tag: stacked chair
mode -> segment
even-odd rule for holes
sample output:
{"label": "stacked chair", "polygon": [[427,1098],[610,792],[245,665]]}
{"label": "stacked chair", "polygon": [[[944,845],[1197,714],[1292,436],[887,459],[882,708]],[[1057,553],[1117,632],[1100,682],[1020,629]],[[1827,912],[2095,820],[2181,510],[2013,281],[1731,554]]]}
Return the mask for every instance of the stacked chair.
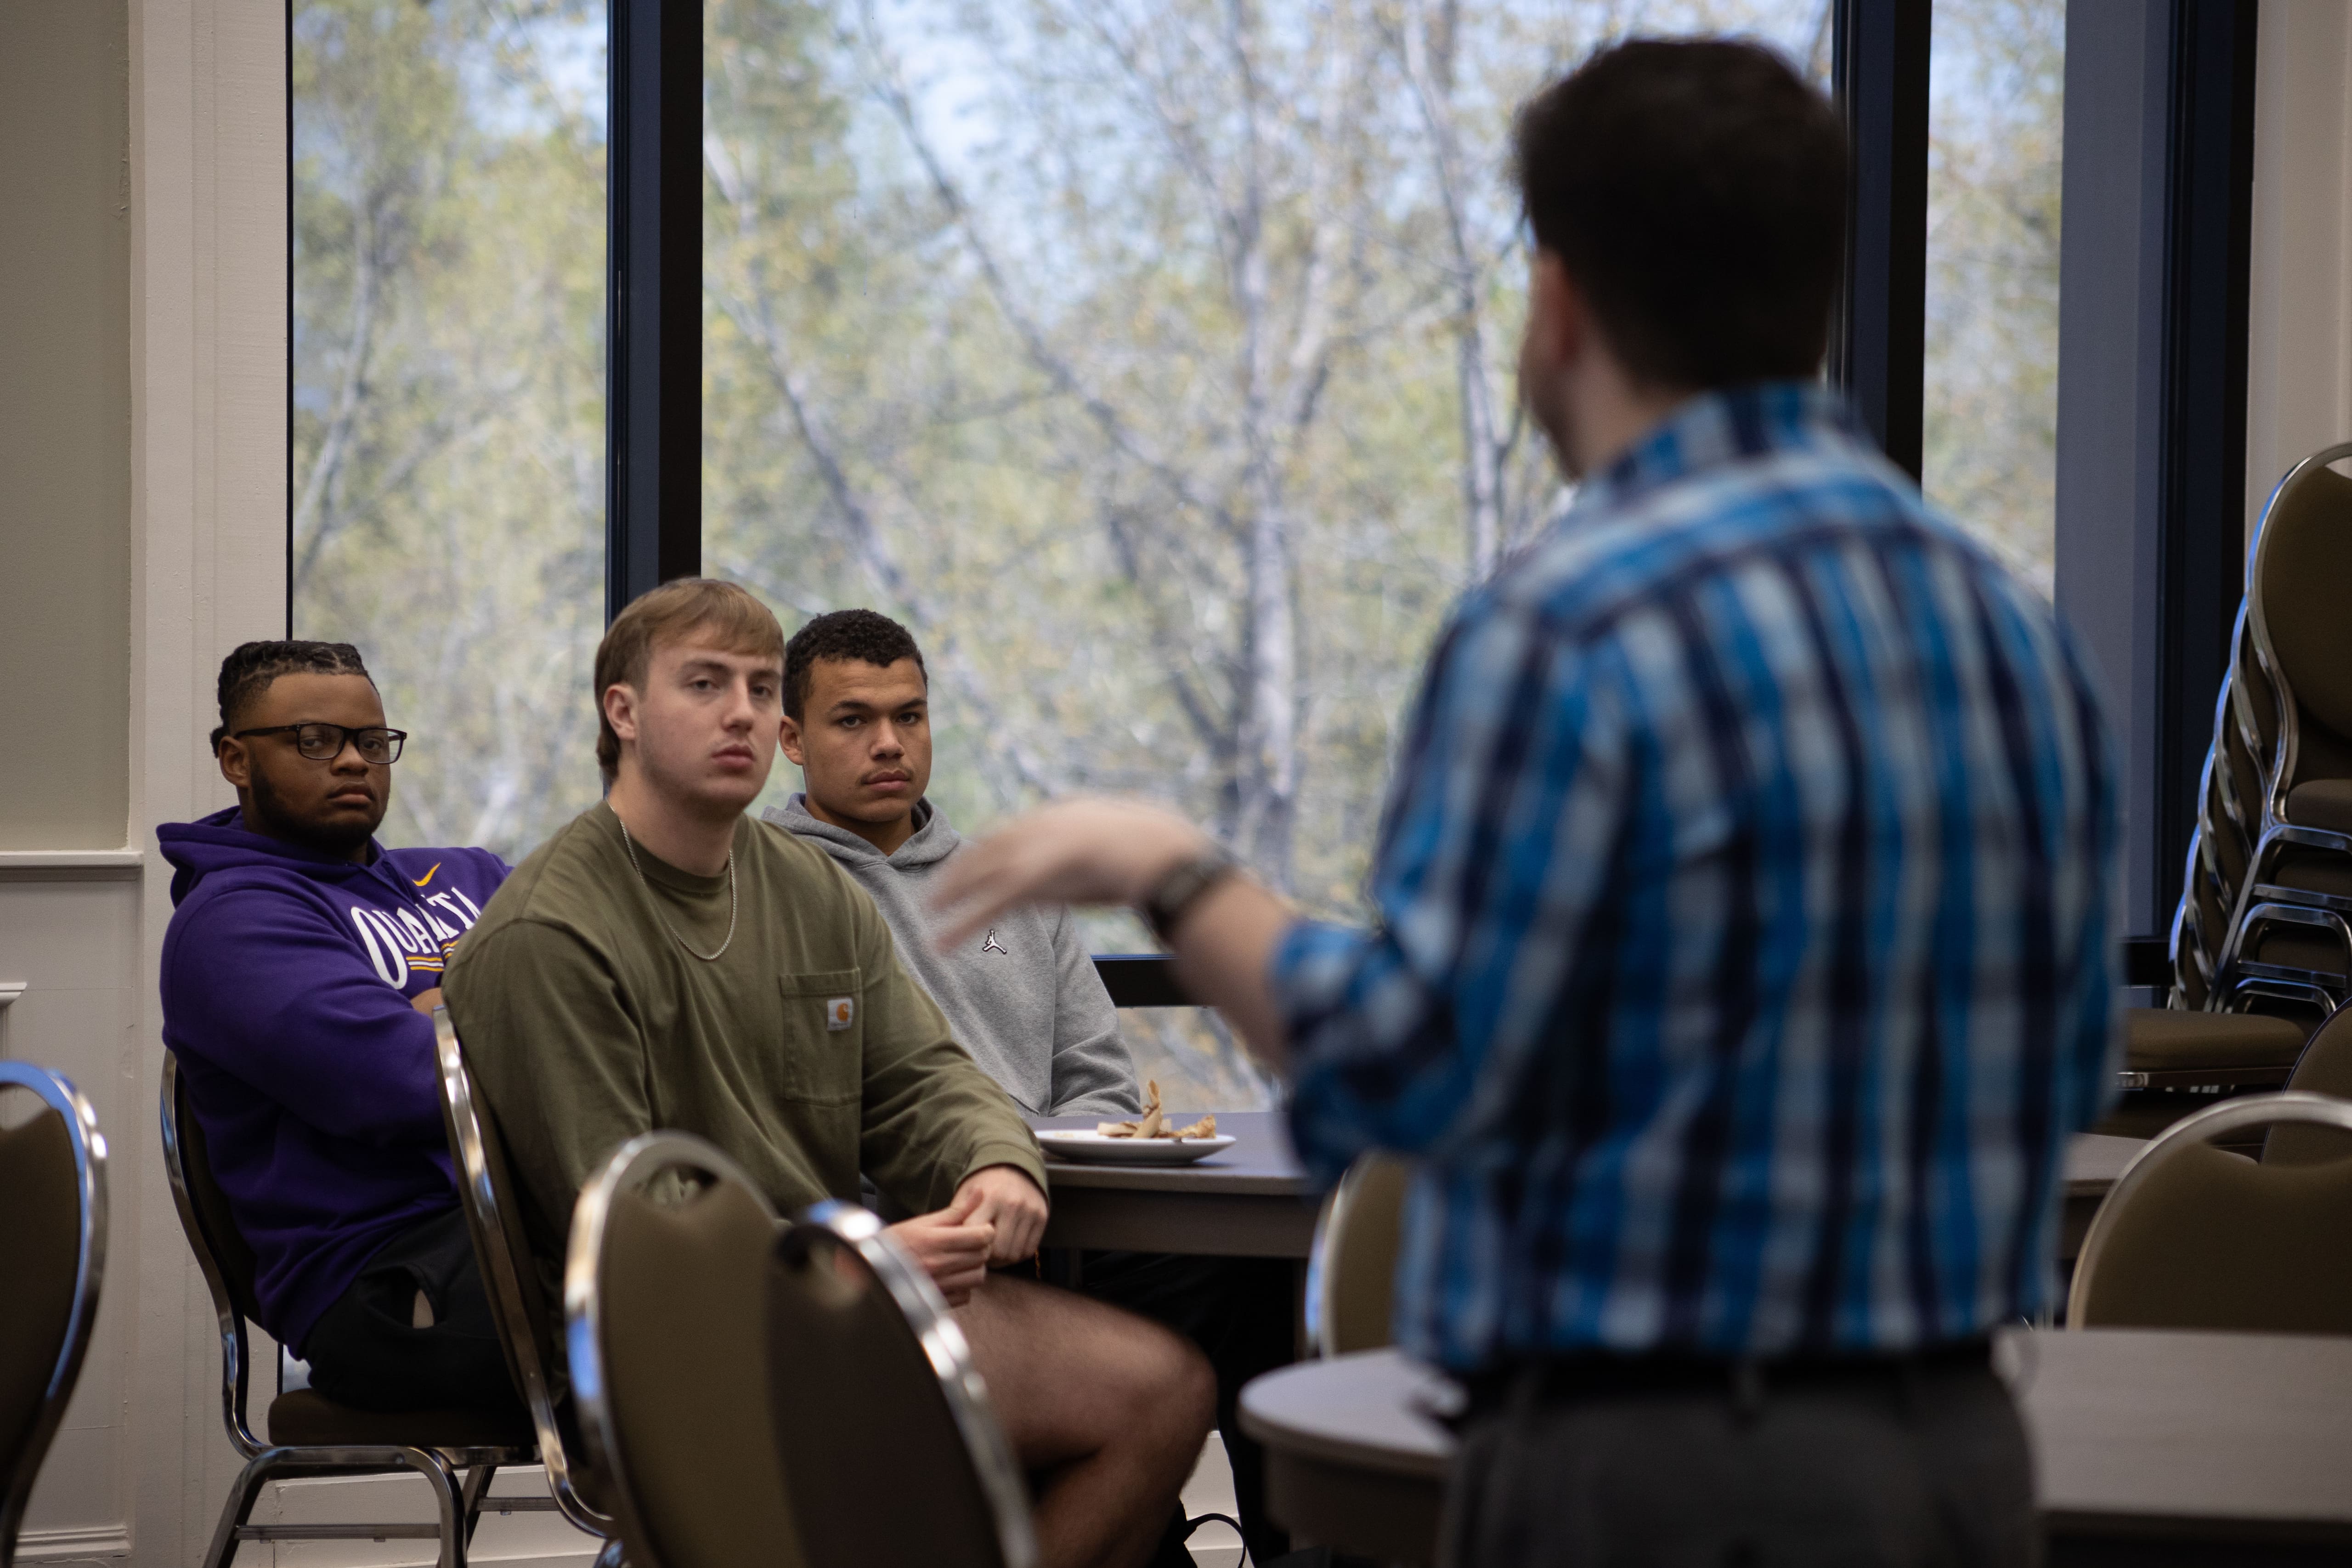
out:
{"label": "stacked chair", "polygon": [[15,1563],[17,1539],[34,1483],[72,1394],[91,1337],[104,1268],[107,1239],[106,1144],[89,1103],[65,1077],[23,1062],[0,1060],[0,1118],[13,1118],[28,1095],[35,1103],[31,1118],[13,1124],[0,1119],[0,1258],[5,1258],[5,1286],[0,1286],[0,1568]]}
{"label": "stacked chair", "polygon": [[2352,601],[2352,482],[2330,467],[2352,456],[2347,443],[2313,454],[2287,472],[2266,504],[2246,566],[2246,585],[2200,784],[2198,813],[2172,931],[2170,984],[2166,1008],[2135,1011],[2130,1020],[2126,1087],[2272,1087],[2286,1080],[2306,1035],[2352,994],[2352,643],[2343,605]]}
{"label": "stacked chair", "polygon": [[2330,466],[2352,456],[2351,443],[2327,447],[2299,463],[2282,479],[2265,510],[2247,567],[2247,590],[2232,644],[2232,662],[2217,710],[2215,743],[2206,766],[2174,942],[2175,989],[2189,1005],[2231,1009],[2239,999],[2268,998],[2326,1016],[2352,994],[2352,638],[2345,605],[2352,589],[2352,482]]}
{"label": "stacked chair", "polygon": [[866,1209],[824,1203],[785,1227],[735,1165],[709,1143],[678,1132],[652,1132],[627,1142],[583,1190],[574,1210],[564,1282],[566,1334],[574,1390],[634,1568],[826,1568],[853,1563],[922,1563],[928,1568],[1031,1568],[1036,1555],[1024,1484],[958,1327],[930,1281]]}

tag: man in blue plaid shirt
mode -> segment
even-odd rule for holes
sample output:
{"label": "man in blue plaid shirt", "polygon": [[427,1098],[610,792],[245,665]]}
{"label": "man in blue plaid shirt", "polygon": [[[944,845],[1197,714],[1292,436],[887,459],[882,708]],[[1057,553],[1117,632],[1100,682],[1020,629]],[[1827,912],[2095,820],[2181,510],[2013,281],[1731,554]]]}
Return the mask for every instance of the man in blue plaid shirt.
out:
{"label": "man in blue plaid shirt", "polygon": [[968,852],[945,896],[971,900],[971,920],[1024,898],[1134,902],[1172,946],[1183,982],[1293,1076],[1296,1141],[1324,1179],[1372,1148],[1415,1156],[1394,1321],[1404,1348],[1462,1373],[1474,1394],[1446,1527],[1454,1563],[2032,1562],[2031,1471],[2018,1415],[1989,1363],[1990,1331],[2050,1307],[2064,1139],[2095,1121],[2114,1081],[2113,778],[2090,679],[2045,601],[1920,499],[1817,383],[1843,246],[1845,146],[1832,108],[1760,47],[1641,41],[1608,50],[1529,103],[1518,122],[1517,171],[1536,243],[1521,395],[1581,485],[1568,513],[1465,601],[1438,645],[1398,763],[1370,886],[1379,925],[1348,931],[1300,921],[1180,821],[1147,807],[1092,801],[1052,806]]}

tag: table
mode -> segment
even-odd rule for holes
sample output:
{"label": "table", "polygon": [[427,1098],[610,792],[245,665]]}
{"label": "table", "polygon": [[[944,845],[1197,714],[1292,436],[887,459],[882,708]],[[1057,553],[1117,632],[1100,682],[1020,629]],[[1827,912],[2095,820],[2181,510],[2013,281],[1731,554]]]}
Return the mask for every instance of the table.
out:
{"label": "table", "polygon": [[[1218,1130],[1237,1139],[1233,1147],[1190,1165],[1156,1167],[1102,1164],[1047,1158],[1052,1208],[1042,1245],[1050,1248],[1118,1249],[1198,1255],[1306,1258],[1310,1250],[1318,1208],[1277,1111],[1218,1111]],[[1036,1129],[1093,1129],[1099,1118],[1029,1116]]]}
{"label": "table", "polygon": [[[1288,1140],[1280,1111],[1216,1111],[1219,1130],[1237,1138],[1232,1149],[1186,1167],[1129,1167],[1047,1159],[1053,1209],[1044,1242],[1045,1247],[1306,1258],[1310,1249],[1318,1208]],[[2072,1259],[2100,1202],[2144,1140],[2084,1133],[2070,1140],[2064,1170],[2066,1190],[2059,1256]],[[1028,1116],[1031,1127],[1092,1129],[1097,1118]]]}
{"label": "table", "polygon": [[[1997,1362],[2017,1393],[2032,1437],[2052,1564],[2127,1563],[2254,1564],[2338,1561],[2352,1545],[2352,1339],[2126,1330],[2041,1331],[2009,1330],[2001,1333]],[[1266,1446],[1269,1510],[1304,1540],[1416,1563],[1432,1560],[1452,1435],[1430,1412],[1453,1397],[1448,1380],[1388,1350],[1290,1366],[1253,1382],[1242,1394],[1242,1426]]]}
{"label": "table", "polygon": [[1240,1426],[1265,1447],[1268,1513],[1292,1531],[1295,1545],[1322,1545],[1392,1563],[1433,1563],[1445,1478],[1454,1447],[1454,1436],[1431,1412],[1450,1407],[1459,1390],[1441,1374],[1390,1349],[1297,1363],[1251,1381],[1241,1392]]}
{"label": "table", "polygon": [[2036,1447],[2038,1478],[2055,1563],[2069,1560],[2262,1563],[2341,1562],[2352,1543],[2352,1338],[2133,1330],[2004,1334],[2002,1366],[2021,1399]]}

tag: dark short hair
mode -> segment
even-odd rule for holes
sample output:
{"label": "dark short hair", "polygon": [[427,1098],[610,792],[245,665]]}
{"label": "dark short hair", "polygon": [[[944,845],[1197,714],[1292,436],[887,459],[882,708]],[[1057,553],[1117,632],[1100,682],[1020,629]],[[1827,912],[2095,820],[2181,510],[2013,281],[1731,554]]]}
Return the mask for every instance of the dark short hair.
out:
{"label": "dark short hair", "polygon": [[824,660],[855,660],[884,668],[911,657],[928,682],[928,669],[918,644],[904,626],[870,609],[854,608],[820,614],[801,626],[785,646],[783,711],[797,721],[803,717],[815,663]]}
{"label": "dark short hair", "polygon": [[623,684],[643,690],[654,648],[660,643],[681,641],[689,633],[707,630],[719,646],[730,651],[781,659],[783,639],[780,625],[766,605],[740,584],[696,576],[664,583],[631,602],[612,622],[598,647],[593,664],[593,693],[598,720],[597,760],[606,780],[615,776],[620,754],[618,738],[604,715],[603,697],[613,685]]}
{"label": "dark short hair", "polygon": [[211,747],[215,754],[240,715],[263,696],[278,677],[298,673],[355,675],[373,680],[357,648],[350,644],[301,640],[249,641],[236,647],[222,662],[217,682],[218,724],[211,734]]}
{"label": "dark short hair", "polygon": [[1832,105],[1768,47],[1744,41],[1633,39],[1604,49],[1522,106],[1515,131],[1515,167],[1526,214],[1538,247],[1554,254],[1591,302],[1601,331],[1629,374],[1644,384],[1696,390],[1816,374],[1823,357],[1843,258],[1848,153],[1843,124]]}

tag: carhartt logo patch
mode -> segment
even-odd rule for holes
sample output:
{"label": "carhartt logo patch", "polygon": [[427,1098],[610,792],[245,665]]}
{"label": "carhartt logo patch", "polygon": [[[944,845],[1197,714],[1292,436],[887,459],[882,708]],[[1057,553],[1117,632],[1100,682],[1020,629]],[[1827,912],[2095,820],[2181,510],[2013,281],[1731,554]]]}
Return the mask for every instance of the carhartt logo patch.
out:
{"label": "carhartt logo patch", "polygon": [[854,999],[847,996],[829,998],[825,1003],[826,1028],[830,1031],[843,1031],[851,1027],[854,1020]]}

